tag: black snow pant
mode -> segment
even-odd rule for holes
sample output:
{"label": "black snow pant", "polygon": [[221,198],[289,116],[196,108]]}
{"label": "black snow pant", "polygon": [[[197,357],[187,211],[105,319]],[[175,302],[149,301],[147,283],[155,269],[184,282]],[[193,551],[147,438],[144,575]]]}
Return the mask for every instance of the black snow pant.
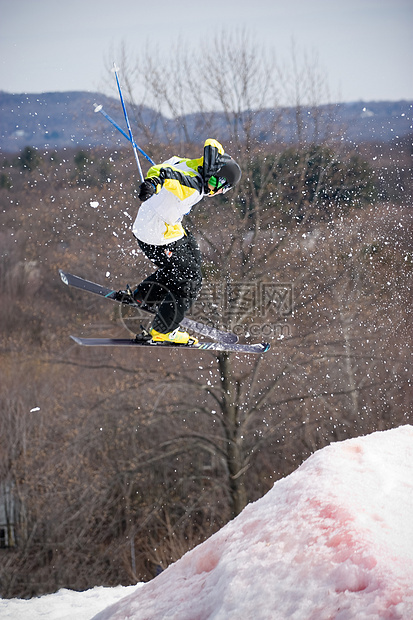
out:
{"label": "black snow pant", "polygon": [[138,285],[133,294],[135,299],[145,305],[158,310],[151,326],[158,332],[167,333],[177,328],[187,312],[192,305],[201,288],[202,281],[201,266],[201,254],[196,240],[188,230],[186,236],[170,244],[158,246],[146,244],[138,239],[138,243],[143,253],[159,268],[155,272]]}

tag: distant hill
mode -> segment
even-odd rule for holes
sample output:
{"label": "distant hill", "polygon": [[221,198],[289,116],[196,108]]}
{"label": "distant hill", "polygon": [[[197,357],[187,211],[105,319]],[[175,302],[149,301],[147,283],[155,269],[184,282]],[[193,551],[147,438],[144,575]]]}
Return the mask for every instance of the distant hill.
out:
{"label": "distant hill", "polygon": [[[74,92],[31,94],[8,94],[0,91],[0,149],[4,152],[16,152],[28,145],[38,148],[90,147],[108,144],[116,145],[121,140],[125,140],[101,114],[94,113],[94,104],[102,104],[106,112],[124,126],[122,111],[118,101],[98,93]],[[150,124],[153,113],[152,110],[145,109],[141,112]]]}
{"label": "distant hill", "polygon": [[[101,104],[106,112],[123,127],[125,126],[121,107],[118,100],[98,93],[74,92],[31,94],[10,94],[0,91],[0,148],[3,153],[19,151],[26,146],[56,149],[72,147],[90,147],[108,145],[126,144],[126,139],[100,114],[94,112],[94,104]],[[391,142],[396,136],[402,138],[412,133],[413,101],[385,102],[361,102],[343,103],[319,107],[321,119],[333,116],[333,122],[337,130],[341,131],[344,139],[357,143],[364,142]],[[157,140],[165,137],[165,128],[172,134],[179,135],[179,127],[184,119],[189,128],[191,138],[197,140],[202,121],[200,115],[192,114],[177,122],[161,117],[149,108],[130,108],[131,124],[137,112],[151,132],[157,130]],[[287,143],[294,140],[294,108],[287,108],[283,110],[282,139]],[[213,113],[214,124],[222,140],[226,138],[221,114]],[[259,135],[259,124],[279,111],[267,110],[257,113],[257,135]],[[263,133],[259,139],[268,140],[269,136]],[[138,134],[134,137],[139,141],[143,137]],[[270,140],[278,136],[270,136]]]}

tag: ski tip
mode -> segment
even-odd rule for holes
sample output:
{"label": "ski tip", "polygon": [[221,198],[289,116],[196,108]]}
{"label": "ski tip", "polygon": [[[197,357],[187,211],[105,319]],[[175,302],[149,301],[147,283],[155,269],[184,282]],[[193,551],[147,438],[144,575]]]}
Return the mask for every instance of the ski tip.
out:
{"label": "ski tip", "polygon": [[77,344],[81,345],[82,343],[82,342],[81,338],[71,335],[70,338]]}
{"label": "ski tip", "polygon": [[270,348],[271,345],[268,343],[262,343],[263,347],[263,351],[262,351],[263,353],[267,352]]}
{"label": "ski tip", "polygon": [[66,274],[63,270],[59,269],[59,274],[61,279],[64,284],[68,285],[68,279]]}

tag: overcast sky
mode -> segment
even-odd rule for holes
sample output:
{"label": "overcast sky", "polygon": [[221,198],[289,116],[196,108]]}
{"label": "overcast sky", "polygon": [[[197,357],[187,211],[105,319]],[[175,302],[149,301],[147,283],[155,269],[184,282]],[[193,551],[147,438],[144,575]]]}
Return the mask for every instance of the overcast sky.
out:
{"label": "overcast sky", "polygon": [[256,42],[274,50],[279,58],[287,58],[293,39],[299,52],[317,54],[320,68],[326,72],[332,101],[357,101],[413,99],[413,0],[226,0],[208,0],[204,3],[187,0],[0,0],[0,90],[12,93],[33,93],[80,90],[104,92],[116,96],[115,83],[112,94],[105,83],[107,62],[116,61],[123,43],[131,57],[148,43],[168,52],[179,41],[188,48],[222,31],[232,32],[244,28]]}

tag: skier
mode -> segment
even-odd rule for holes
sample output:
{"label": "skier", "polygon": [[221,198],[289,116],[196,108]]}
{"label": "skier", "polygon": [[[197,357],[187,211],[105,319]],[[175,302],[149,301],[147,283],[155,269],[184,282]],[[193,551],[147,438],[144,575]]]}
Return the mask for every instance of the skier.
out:
{"label": "skier", "polygon": [[182,226],[182,218],[205,196],[213,196],[224,193],[236,185],[241,177],[240,167],[224,150],[221,144],[213,139],[206,139],[202,158],[194,159],[181,158],[174,156],[161,164],[152,166],[140,187],[139,197],[142,202],[132,228],[133,233],[142,251],[159,268],[133,290],[117,292],[118,300],[132,294],[135,301],[145,306],[157,309],[150,331],[145,330],[136,336],[137,340],[160,341],[178,344],[197,343],[196,339],[178,327],[194,301],[201,287],[201,255],[197,242],[191,233]]}

